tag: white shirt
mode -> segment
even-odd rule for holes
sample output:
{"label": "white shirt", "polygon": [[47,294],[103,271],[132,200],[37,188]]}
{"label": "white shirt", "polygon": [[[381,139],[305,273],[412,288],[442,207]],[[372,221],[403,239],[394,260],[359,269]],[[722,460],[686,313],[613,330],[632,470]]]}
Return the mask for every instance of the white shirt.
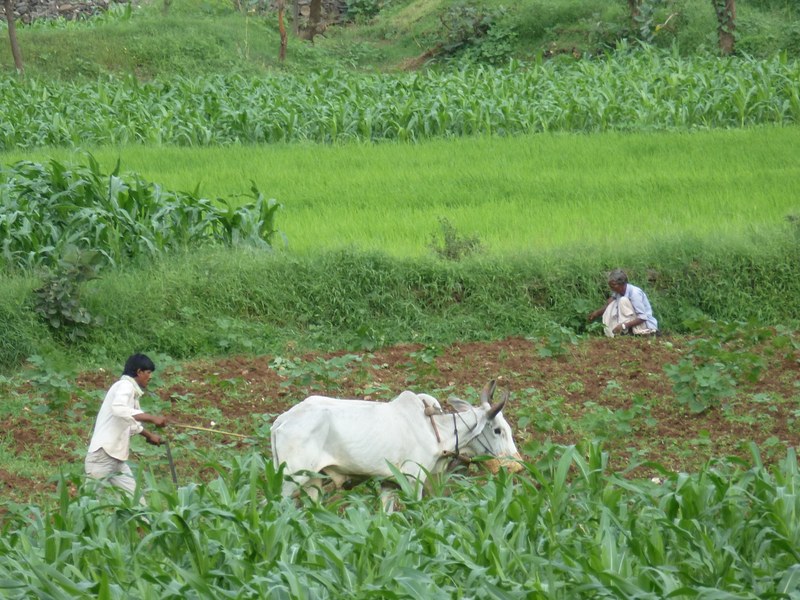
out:
{"label": "white shirt", "polygon": [[107,392],[97,417],[94,430],[88,450],[89,454],[101,448],[110,456],[116,459],[124,461],[128,459],[130,444],[130,437],[143,431],[143,427],[133,416],[143,413],[139,405],[139,398],[143,395],[143,391],[135,380],[131,376],[123,375]]}
{"label": "white shirt", "polygon": [[[658,324],[653,314],[652,308],[646,295],[642,289],[627,282],[624,296],[630,300],[637,317],[643,320],[646,327],[653,330],[657,330]],[[612,293],[617,300],[621,297],[618,293]]]}

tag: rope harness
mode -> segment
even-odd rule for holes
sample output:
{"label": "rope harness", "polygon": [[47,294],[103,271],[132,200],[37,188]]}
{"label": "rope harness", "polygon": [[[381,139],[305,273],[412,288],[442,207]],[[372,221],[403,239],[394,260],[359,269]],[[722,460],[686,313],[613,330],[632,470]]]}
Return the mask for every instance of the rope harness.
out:
{"label": "rope harness", "polygon": [[437,439],[437,443],[441,443],[441,440],[437,425],[433,417],[433,416],[437,414],[441,414],[441,410],[434,406],[428,406],[426,401],[423,398],[423,403],[425,407],[424,414],[429,417]]}
{"label": "rope harness", "polygon": [[[476,422],[471,427],[465,420],[462,412],[452,413],[453,421],[453,429],[455,440],[455,451],[449,451],[447,450],[443,451],[442,456],[451,459],[447,467],[448,471],[452,470],[457,464],[470,464],[471,458],[460,453],[460,442],[457,417],[465,426],[469,432],[474,431],[478,424],[479,419],[476,416]],[[429,406],[425,400],[422,401],[425,407],[424,414],[429,418],[438,443],[442,443],[441,437],[434,416],[443,414],[440,408],[433,406]],[[479,435],[474,438],[486,455],[494,456],[492,451]]]}
{"label": "rope harness", "polygon": [[[452,413],[453,419],[453,425],[455,440],[455,449],[453,452],[445,450],[442,455],[451,459],[447,467],[448,471],[452,470],[458,464],[470,464],[472,459],[460,453],[460,443],[457,418],[467,427],[470,433],[477,427],[479,421],[476,416],[476,421],[474,425],[470,426],[465,420],[461,412]],[[491,454],[491,450],[486,445],[479,437],[476,437],[481,447],[487,454]]]}

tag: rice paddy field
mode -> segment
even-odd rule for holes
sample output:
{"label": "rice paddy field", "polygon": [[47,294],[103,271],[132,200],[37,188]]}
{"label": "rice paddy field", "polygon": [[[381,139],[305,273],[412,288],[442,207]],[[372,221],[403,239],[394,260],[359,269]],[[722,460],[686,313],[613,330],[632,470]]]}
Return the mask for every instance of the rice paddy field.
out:
{"label": "rice paddy field", "polygon": [[[214,148],[102,147],[91,150],[98,162],[109,172],[119,159],[122,172],[133,172],[170,190],[199,190],[200,196],[242,204],[253,181],[262,193],[280,204],[275,224],[285,235],[288,251],[303,254],[347,248],[385,252],[396,257],[419,257],[430,253],[431,239],[440,233],[440,219],[446,219],[461,233],[480,237],[488,255],[501,256],[569,250],[612,253],[620,247],[619,230],[624,229],[625,246],[646,250],[659,242],[712,238],[721,243],[749,243],[791,226],[786,219],[800,211],[793,189],[800,178],[800,163],[795,150],[799,130],[793,126],[687,132],[526,135],[507,138],[485,137],[406,144],[395,142],[377,145],[357,142],[330,146],[303,144]],[[82,151],[62,150],[46,156],[40,152],[25,153],[34,159],[84,163]],[[23,155],[11,152],[6,158],[12,162]]]}

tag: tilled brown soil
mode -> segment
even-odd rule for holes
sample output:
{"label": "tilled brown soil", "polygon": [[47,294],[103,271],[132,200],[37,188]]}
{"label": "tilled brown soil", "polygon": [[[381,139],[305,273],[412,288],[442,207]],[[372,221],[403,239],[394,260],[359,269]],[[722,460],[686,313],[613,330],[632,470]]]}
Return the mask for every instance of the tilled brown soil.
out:
{"label": "tilled brown soil", "polygon": [[[340,397],[387,400],[405,389],[430,393],[444,400],[452,394],[477,403],[478,391],[489,379],[497,379],[499,391],[510,390],[511,398],[503,412],[514,430],[517,444],[524,456],[534,460],[548,444],[578,444],[600,439],[609,455],[609,468],[637,477],[656,473],[652,466],[631,469],[631,465],[653,460],[669,470],[694,471],[712,458],[735,456],[751,460],[751,441],[759,447],[763,462],[771,463],[786,455],[786,447],[800,447],[799,352],[765,353],[766,366],[756,382],[740,382],[735,396],[697,414],[678,402],[663,366],[676,363],[688,352],[688,338],[589,338],[556,357],[542,357],[535,342],[518,338],[489,342],[471,342],[436,349],[407,344],[364,353],[308,354],[288,357],[258,356],[195,361],[160,370],[154,386],[141,402],[162,407],[174,423],[211,428],[251,436],[256,429],[312,392]],[[3,435],[16,454],[53,468],[51,478],[0,467],[0,492],[3,496],[23,500],[55,489],[55,477],[60,470],[79,475],[93,420],[85,401],[74,409],[41,414],[28,408],[1,421]],[[255,448],[268,453],[264,437],[255,443],[217,433],[194,432],[187,438],[187,430],[169,426],[164,432],[171,440],[182,482],[207,479],[217,474],[203,465],[203,453],[242,453]],[[77,383],[82,390],[94,390],[99,397],[118,375],[98,370],[81,374]],[[140,451],[132,460],[147,460],[155,470],[169,477],[164,456]],[[192,453],[181,453],[181,440],[191,439]],[[36,389],[29,388],[34,406]]]}

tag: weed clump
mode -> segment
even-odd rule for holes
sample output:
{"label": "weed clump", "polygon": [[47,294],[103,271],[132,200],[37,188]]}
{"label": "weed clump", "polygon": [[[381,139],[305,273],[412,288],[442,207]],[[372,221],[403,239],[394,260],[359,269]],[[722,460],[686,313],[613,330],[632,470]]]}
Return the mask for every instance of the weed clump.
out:
{"label": "weed clump", "polygon": [[74,247],[70,247],[66,254],[53,269],[48,269],[40,287],[34,290],[34,311],[52,332],[55,338],[68,343],[75,343],[86,338],[90,327],[103,324],[104,319],[100,316],[92,315],[82,303],[80,296],[80,287],[83,282],[97,278],[98,266],[96,259],[97,253],[81,253]]}
{"label": "weed clump", "polygon": [[483,246],[478,236],[466,236],[459,234],[454,225],[446,217],[440,217],[439,221],[441,237],[440,239],[434,234],[429,246],[438,257],[446,260],[455,261],[459,261],[471,255],[479,253],[483,251]]}

